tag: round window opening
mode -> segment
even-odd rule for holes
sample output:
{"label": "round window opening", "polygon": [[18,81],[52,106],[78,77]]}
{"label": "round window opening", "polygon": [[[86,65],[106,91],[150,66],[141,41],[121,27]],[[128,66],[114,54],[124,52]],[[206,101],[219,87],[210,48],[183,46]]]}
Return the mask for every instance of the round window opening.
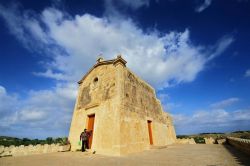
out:
{"label": "round window opening", "polygon": [[98,78],[96,78],[98,77],[94,78],[94,83],[97,83],[98,82]]}

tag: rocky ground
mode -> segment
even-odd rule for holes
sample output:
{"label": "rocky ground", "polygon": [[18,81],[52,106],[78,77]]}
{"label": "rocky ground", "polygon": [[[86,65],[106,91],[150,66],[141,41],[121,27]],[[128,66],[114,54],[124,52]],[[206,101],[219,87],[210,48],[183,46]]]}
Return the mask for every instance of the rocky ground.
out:
{"label": "rocky ground", "polygon": [[10,157],[6,157],[0,158],[0,166],[9,166],[13,165],[24,166],[34,165],[39,166],[51,165],[56,166],[65,166],[94,165],[110,165],[108,166],[117,165],[158,165],[181,166],[223,166],[246,165],[250,165],[250,157],[236,150],[232,147],[228,145],[224,146],[224,145],[213,144],[209,145],[203,144],[197,144],[195,145],[171,145],[166,148],[162,149],[154,149],[146,151],[139,153],[132,154],[120,157],[107,156],[96,154],[85,153],[77,152],[61,152],[46,154],[32,155],[28,156]]}

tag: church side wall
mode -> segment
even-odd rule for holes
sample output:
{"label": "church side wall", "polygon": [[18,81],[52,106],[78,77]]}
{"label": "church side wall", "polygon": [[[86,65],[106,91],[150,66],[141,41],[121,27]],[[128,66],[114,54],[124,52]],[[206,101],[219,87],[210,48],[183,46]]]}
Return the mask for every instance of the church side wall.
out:
{"label": "church side wall", "polygon": [[151,121],[152,133],[153,141],[153,145],[161,146],[173,143],[175,141],[176,137],[171,118],[167,113],[163,112],[160,102],[156,97],[154,90],[150,86],[133,74],[133,73],[126,69],[123,73],[124,81],[123,104],[122,102],[123,108],[121,111],[121,154],[126,154],[128,153],[141,151],[150,148],[148,125],[148,120]]}

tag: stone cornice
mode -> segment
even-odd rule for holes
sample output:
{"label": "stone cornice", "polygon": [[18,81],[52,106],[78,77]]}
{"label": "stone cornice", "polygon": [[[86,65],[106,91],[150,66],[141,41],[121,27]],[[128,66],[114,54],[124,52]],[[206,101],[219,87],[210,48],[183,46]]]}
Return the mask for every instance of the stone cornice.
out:
{"label": "stone cornice", "polygon": [[86,73],[80,81],[78,81],[78,84],[81,84],[83,81],[92,71],[93,70],[99,66],[103,65],[107,65],[112,64],[115,66],[117,66],[119,64],[124,65],[122,66],[126,67],[126,63],[127,63],[122,57],[121,55],[118,55],[116,59],[108,60],[102,60],[104,59],[99,57],[97,60],[97,63]]}
{"label": "stone cornice", "polygon": [[124,65],[122,66],[126,67],[126,63],[127,63],[122,57],[121,55],[118,55],[116,59],[114,59],[113,63],[116,67],[118,64]]}

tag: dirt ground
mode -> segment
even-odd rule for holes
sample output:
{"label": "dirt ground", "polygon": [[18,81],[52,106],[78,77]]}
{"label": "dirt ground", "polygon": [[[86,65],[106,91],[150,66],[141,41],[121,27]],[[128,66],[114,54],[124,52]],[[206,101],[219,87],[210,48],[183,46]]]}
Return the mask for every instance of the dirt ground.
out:
{"label": "dirt ground", "polygon": [[46,154],[35,155],[14,157],[8,157],[0,158],[0,166],[62,166],[97,165],[106,165],[110,166],[121,165],[131,166],[136,165],[140,166],[143,165],[154,165],[183,166],[223,166],[246,165],[250,165],[250,157],[236,150],[232,146],[215,145],[211,145],[200,144],[196,145],[171,145],[166,148],[162,149],[154,149],[138,153],[136,153],[120,157],[115,157],[96,154],[85,153],[79,152],[62,152]]}

